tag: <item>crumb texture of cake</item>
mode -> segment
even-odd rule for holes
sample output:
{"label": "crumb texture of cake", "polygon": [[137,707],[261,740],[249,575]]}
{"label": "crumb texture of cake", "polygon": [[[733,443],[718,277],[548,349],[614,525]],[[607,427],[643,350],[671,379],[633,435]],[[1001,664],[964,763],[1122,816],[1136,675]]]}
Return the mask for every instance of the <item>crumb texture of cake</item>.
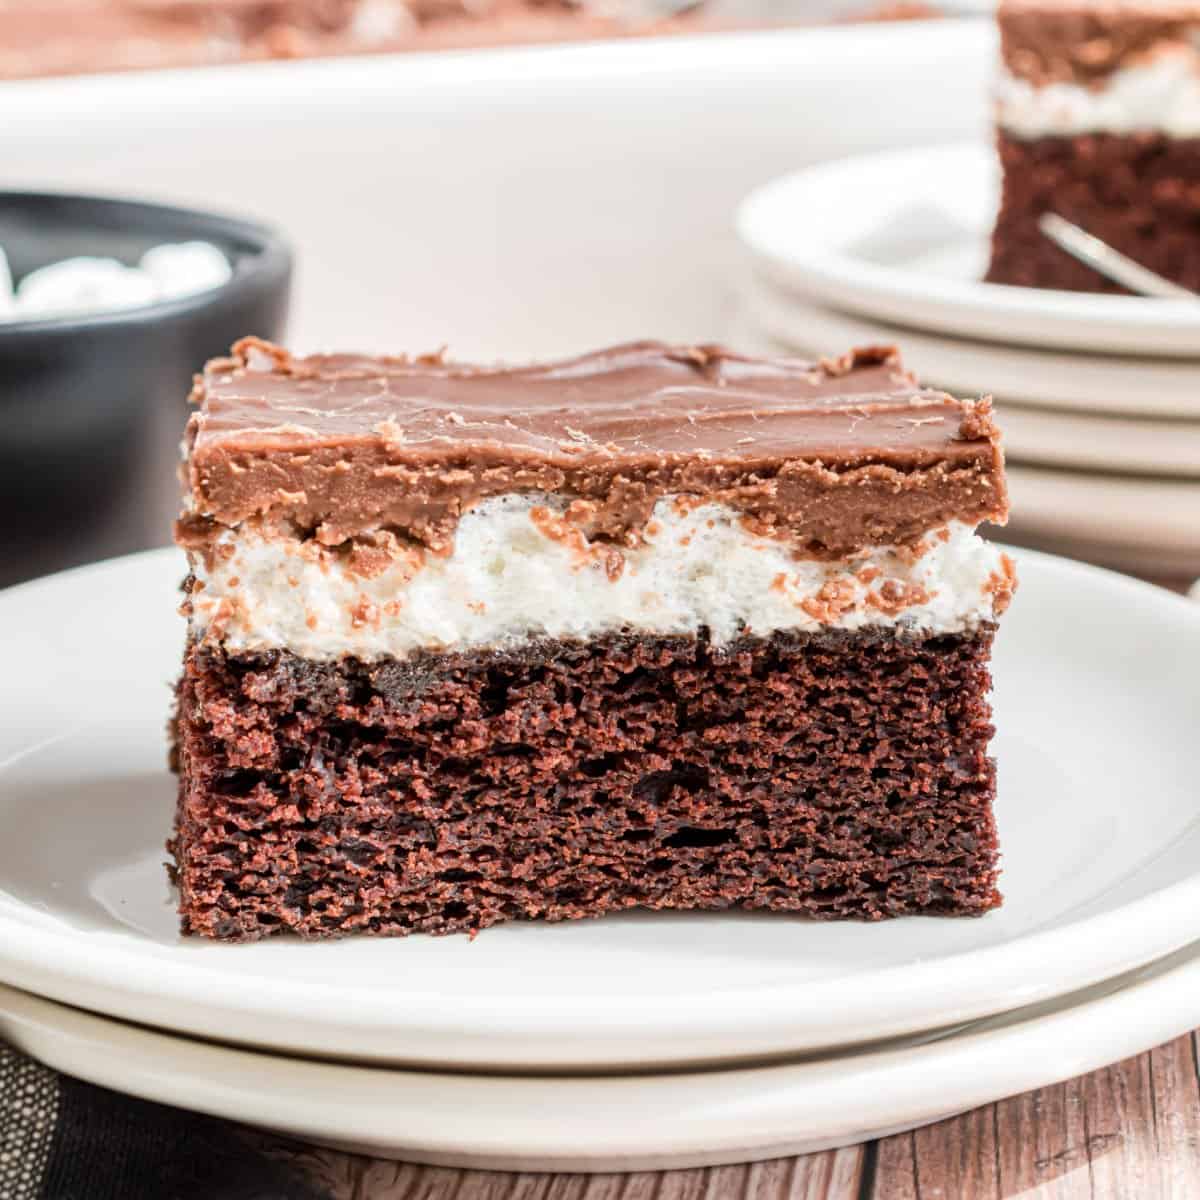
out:
{"label": "crumb texture of cake", "polygon": [[219,938],[251,940],[287,929],[310,938],[343,934],[470,931],[512,918],[574,918],[636,908],[771,909],[823,917],[881,918],[909,913],[981,913],[998,903],[987,663],[992,630],[982,626],[970,635],[936,638],[826,634],[751,639],[719,655],[702,639],[611,638],[587,643],[542,643],[514,656],[441,656],[408,664],[310,663],[288,654],[236,657],[192,646],[178,697],[182,781],[176,843],[185,930]]}
{"label": "crumb texture of cake", "polygon": [[1002,0],[999,12],[1003,62],[996,92],[996,117],[1004,185],[987,278],[993,282],[1088,291],[1121,291],[1120,287],[1072,258],[1040,233],[1036,221],[1048,210],[1060,214],[1146,267],[1183,286],[1200,291],[1200,4],[1174,0],[1113,0],[1103,3],[1060,0]]}
{"label": "crumb texture of cake", "polygon": [[998,903],[988,665],[993,633],[1016,585],[1011,560],[976,534],[978,523],[1007,516],[1002,454],[989,403],[920,388],[889,348],[867,348],[828,362],[749,359],[715,347],[637,343],[534,368],[473,367],[427,358],[297,357],[249,339],[199,377],[184,447],[186,498],[177,534],[191,565],[184,587],[188,641],[174,724],[179,793],[173,852],[185,931],[242,941],[288,930],[307,937],[475,930],[505,919],[591,917],[628,908],[748,908],[871,919],[913,912],[979,914]]}

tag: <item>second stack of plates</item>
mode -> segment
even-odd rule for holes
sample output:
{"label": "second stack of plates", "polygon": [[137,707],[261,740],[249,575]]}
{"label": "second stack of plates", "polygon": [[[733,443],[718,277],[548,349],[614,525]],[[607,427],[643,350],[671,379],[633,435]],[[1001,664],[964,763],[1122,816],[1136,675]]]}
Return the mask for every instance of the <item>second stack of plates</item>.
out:
{"label": "second stack of plates", "polygon": [[1131,571],[1182,579],[1200,576],[1200,303],[1012,288],[981,283],[998,187],[997,168],[987,146],[971,144],[867,155],[809,168],[767,185],[747,199],[738,214],[738,232],[749,258],[740,283],[738,323],[729,340],[754,350],[810,356],[840,353],[853,345],[895,343],[923,381],[960,395],[994,395],[1006,442],[1013,499],[1012,540]]}

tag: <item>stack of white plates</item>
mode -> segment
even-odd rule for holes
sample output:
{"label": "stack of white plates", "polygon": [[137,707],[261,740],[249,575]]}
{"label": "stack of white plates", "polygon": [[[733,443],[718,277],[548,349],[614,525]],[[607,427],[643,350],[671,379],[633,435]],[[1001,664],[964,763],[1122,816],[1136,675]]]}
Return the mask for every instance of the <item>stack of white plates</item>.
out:
{"label": "stack of white plates", "polygon": [[642,914],[556,925],[520,923],[465,937],[220,944],[180,938],[163,861],[175,797],[162,734],[180,648],[176,552],[158,551],[45,579],[0,594],[0,1038],[64,1071],[121,1090],[335,1144],[431,1162],[510,1168],[624,1169],[740,1161],[858,1141],[1078,1074],[1167,1040],[1200,1023],[1200,835],[1193,782],[1200,776],[1199,606],[1148,584],[1030,551],[1017,555],[1023,586],[999,636],[995,666],[1004,906],[983,918],[825,924],[769,914]]}
{"label": "stack of white plates", "polygon": [[968,144],[870,154],[808,168],[763,187],[744,202],[736,224],[746,255],[737,328],[730,338],[752,348],[807,355],[840,353],[854,344],[895,343],[925,382],[965,395],[994,394],[1007,443],[1014,506],[1010,533],[1019,541],[1130,570],[1180,577],[1200,575],[1200,302],[1034,290],[981,284],[998,194],[998,167],[986,145]]}

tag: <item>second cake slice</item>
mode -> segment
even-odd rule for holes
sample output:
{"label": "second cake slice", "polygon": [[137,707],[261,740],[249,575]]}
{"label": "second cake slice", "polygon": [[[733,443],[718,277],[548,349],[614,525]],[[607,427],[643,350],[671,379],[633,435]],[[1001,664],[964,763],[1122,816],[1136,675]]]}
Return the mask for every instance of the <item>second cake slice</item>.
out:
{"label": "second cake slice", "polygon": [[568,919],[636,907],[775,909],[829,918],[982,912],[998,903],[988,663],[995,620],[1013,591],[1012,564],[973,531],[1007,512],[1001,452],[989,405],[919,388],[889,350],[861,350],[839,361],[751,360],[714,348],[638,343],[538,368],[474,368],[438,359],[299,358],[250,339],[204,372],[186,442],[188,498],[177,536],[189,553],[189,636],[175,722],[180,783],[175,852],[184,930],[220,938],[473,930],[510,918]]}

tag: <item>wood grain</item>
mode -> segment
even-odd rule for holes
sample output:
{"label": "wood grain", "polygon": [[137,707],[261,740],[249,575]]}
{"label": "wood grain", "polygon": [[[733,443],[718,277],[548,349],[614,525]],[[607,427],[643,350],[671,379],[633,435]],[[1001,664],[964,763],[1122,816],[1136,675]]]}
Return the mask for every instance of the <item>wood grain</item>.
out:
{"label": "wood grain", "polygon": [[741,1165],[673,1171],[593,1175],[567,1174],[515,1174],[479,1171],[461,1171],[381,1161],[328,1151],[288,1146],[280,1150],[329,1191],[330,1200],[726,1200],[858,1200],[862,1194],[866,1148],[856,1147],[796,1158]]}

